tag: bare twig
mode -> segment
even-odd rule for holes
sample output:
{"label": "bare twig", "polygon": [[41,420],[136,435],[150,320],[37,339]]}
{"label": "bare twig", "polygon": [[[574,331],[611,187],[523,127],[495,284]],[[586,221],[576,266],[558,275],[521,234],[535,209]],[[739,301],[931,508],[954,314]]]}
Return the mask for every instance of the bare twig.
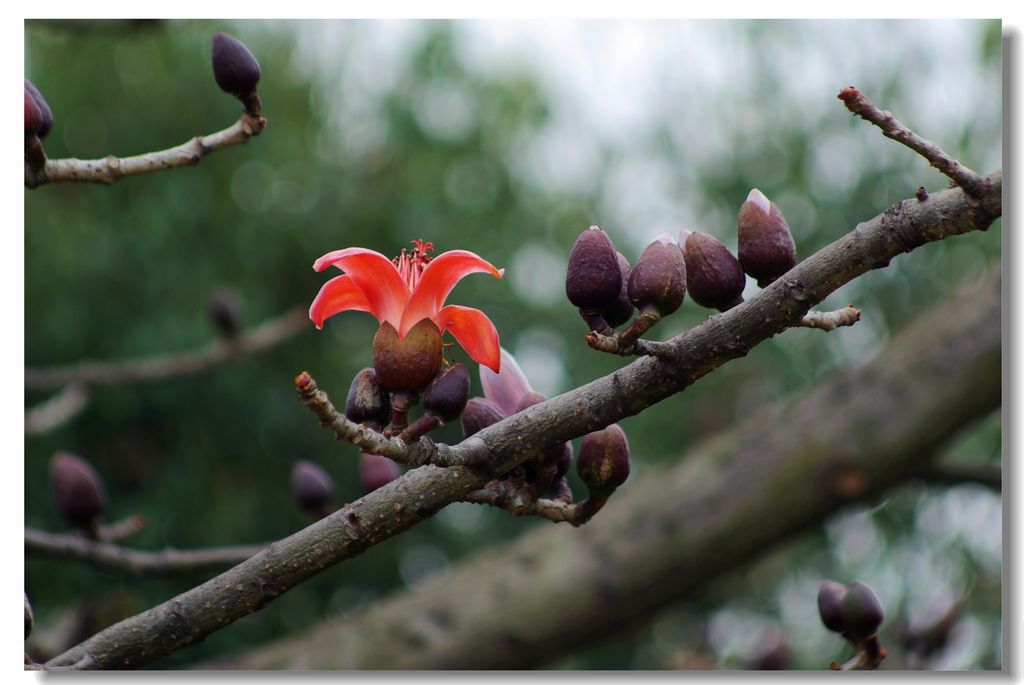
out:
{"label": "bare twig", "polygon": [[574,503],[558,499],[536,498],[533,493],[520,487],[514,482],[507,480],[497,480],[489,483],[483,488],[469,493],[462,501],[499,507],[517,516],[534,516],[554,522],[567,522],[575,526],[579,526],[587,522],[597,510],[592,503],[582,502]]}
{"label": "bare twig", "polygon": [[89,396],[85,387],[79,383],[70,383],[56,394],[34,407],[27,409],[25,415],[25,434],[30,435],[45,434],[69,422],[83,410],[89,403]]}
{"label": "bare twig", "polygon": [[97,532],[99,541],[112,543],[121,541],[136,534],[144,529],[148,523],[146,517],[139,515],[134,515],[120,521],[100,527]]}
{"label": "bare twig", "polygon": [[961,164],[935,144],[922,138],[906,127],[888,111],[880,109],[854,86],[842,88],[838,96],[852,113],[861,117],[879,127],[885,136],[903,144],[927,159],[932,166],[951,179],[968,193],[980,198],[987,192],[989,180]]}
{"label": "bare twig", "polygon": [[838,310],[827,312],[810,311],[803,317],[798,325],[803,327],[820,329],[827,332],[843,326],[851,326],[860,320],[861,311],[850,304],[843,308]]}
{"label": "bare twig", "polygon": [[194,350],[129,360],[101,361],[86,361],[68,365],[42,368],[26,368],[25,373],[25,388],[32,390],[42,390],[60,387],[73,383],[89,385],[101,385],[156,381],[175,376],[200,372],[213,366],[270,348],[307,328],[309,324],[305,308],[296,307],[277,317],[266,321],[232,339],[215,341]]}
{"label": "bare twig", "polygon": [[954,485],[971,482],[986,486],[997,492],[1001,492],[1002,478],[1002,471],[1000,467],[994,466],[959,463],[936,463],[922,473],[922,478],[931,483],[949,485]]}
{"label": "bare twig", "polygon": [[122,158],[111,156],[95,160],[65,159],[46,159],[45,155],[40,159],[43,163],[40,168],[33,168],[38,165],[26,163],[25,174],[25,187],[35,188],[48,183],[67,182],[89,182],[109,185],[128,176],[198,164],[203,157],[212,152],[230,146],[246,143],[252,137],[260,134],[266,125],[266,119],[244,112],[239,120],[228,128],[206,136],[198,136],[178,146],[163,150]]}
{"label": "bare twig", "polygon": [[835,661],[830,664],[830,670],[874,670],[878,668],[886,656],[886,649],[881,646],[876,634],[856,644],[856,655],[842,665]]}
{"label": "bare twig", "polygon": [[364,425],[353,422],[336,409],[325,392],[319,389],[315,381],[308,372],[303,372],[295,378],[295,385],[300,401],[307,406],[320,421],[321,425],[333,431],[338,439],[349,442],[367,453],[384,456],[401,465],[409,467],[417,467],[430,464],[440,466],[471,465],[480,461],[475,453],[463,454],[454,452],[448,445],[438,445],[425,437],[418,438],[415,442],[407,443],[396,437],[388,437]]}
{"label": "bare twig", "polygon": [[222,568],[240,563],[265,549],[267,545],[247,545],[188,550],[169,548],[154,552],[131,549],[108,542],[93,541],[79,535],[51,533],[30,528],[25,528],[25,554],[31,555],[88,562],[98,567],[124,572],[134,575],[167,575]]}

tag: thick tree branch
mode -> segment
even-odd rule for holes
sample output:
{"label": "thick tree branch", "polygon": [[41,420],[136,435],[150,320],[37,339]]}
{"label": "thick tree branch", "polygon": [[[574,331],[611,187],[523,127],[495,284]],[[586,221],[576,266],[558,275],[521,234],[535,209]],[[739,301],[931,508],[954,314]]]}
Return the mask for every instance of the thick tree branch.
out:
{"label": "thick tree branch", "polygon": [[928,160],[930,164],[970,194],[980,198],[987,193],[988,180],[960,163],[941,149],[938,145],[922,138],[906,127],[888,111],[879,109],[874,103],[853,86],[842,89],[838,97],[844,102],[849,111],[878,126],[885,136],[910,148]]}
{"label": "thick tree branch", "polygon": [[671,339],[672,360],[646,356],[611,374],[492,425],[451,449],[469,464],[486,458],[488,469],[455,466],[443,469],[431,466],[416,469],[264,551],[223,574],[156,607],[108,628],[48,663],[59,666],[78,662],[83,654],[93,654],[95,668],[136,668],[169,654],[254,611],[292,587],[323,570],[409,528],[450,503],[459,500],[531,455],[634,414],[680,391],[724,363],[745,355],[753,346],[798,322],[808,310],[836,289],[866,271],[887,265],[892,257],[934,240],[987,228],[1001,213],[1001,173],[995,172],[987,195],[974,199],[957,188],[936,193],[928,203],[904,200],[802,262],[752,299]]}
{"label": "thick tree branch", "polygon": [[785,405],[767,407],[735,429],[707,440],[673,463],[630,479],[591,523],[577,530],[558,525],[535,528],[516,541],[479,551],[444,574],[354,613],[241,655],[205,664],[204,668],[281,669],[517,669],[542,666],[601,636],[623,636],[625,629],[646,620],[672,600],[693,595],[704,583],[740,568],[775,545],[803,532],[854,499],[872,500],[887,489],[909,481],[954,433],[999,407],[1001,391],[1000,279],[989,277],[984,287],[948,301],[904,330],[867,365],[826,379]]}
{"label": "thick tree branch", "polygon": [[110,185],[124,177],[175,168],[196,165],[207,154],[226,147],[246,143],[251,137],[261,134],[266,124],[266,119],[244,112],[237,122],[224,130],[205,136],[198,136],[178,146],[163,150],[122,158],[111,156],[95,160],[65,159],[47,159],[41,148],[36,152],[33,163],[25,162],[25,187],[35,188],[48,183],[67,182],[88,182]]}
{"label": "thick tree branch", "polygon": [[217,340],[194,350],[129,360],[99,361],[85,361],[63,366],[25,369],[25,388],[31,390],[44,390],[62,387],[74,383],[89,385],[104,385],[156,381],[179,375],[196,373],[220,364],[271,348],[308,327],[309,323],[304,307],[296,307],[279,316],[266,321],[231,339]]}
{"label": "thick tree branch", "polygon": [[25,417],[25,435],[35,435],[44,434],[66,424],[81,412],[89,404],[89,397],[87,389],[81,383],[70,383],[56,394],[37,405],[26,410]]}
{"label": "thick tree branch", "polygon": [[265,549],[267,545],[245,545],[194,550],[182,550],[170,548],[154,552],[131,549],[109,542],[92,541],[80,535],[50,533],[26,527],[25,534],[25,554],[36,556],[84,561],[101,568],[137,575],[168,575],[223,568],[237,564]]}

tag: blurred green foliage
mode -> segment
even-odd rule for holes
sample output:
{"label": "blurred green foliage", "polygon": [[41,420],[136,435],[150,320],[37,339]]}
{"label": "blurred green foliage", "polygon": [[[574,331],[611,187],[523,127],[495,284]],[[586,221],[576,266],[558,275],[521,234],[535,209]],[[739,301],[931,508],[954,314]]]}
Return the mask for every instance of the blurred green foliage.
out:
{"label": "blurred green foliage", "polygon": [[[401,57],[386,63],[376,98],[351,85],[371,59],[359,51],[366,22],[334,24],[341,49],[320,60],[308,24],[178,21],[152,24],[31,21],[26,25],[26,74],[49,100],[57,122],[45,145],[50,157],[124,155],[164,148],[229,125],[240,112],[238,102],[216,89],[208,63],[211,35],[225,29],[245,41],[263,65],[260,89],[269,126],[248,144],[211,154],[197,167],[126,179],[111,187],[64,184],[26,191],[26,365],[145,356],[199,346],[216,336],[205,311],[215,289],[228,286],[242,296],[246,326],[311,300],[326,277],[309,269],[314,258],[332,249],[357,245],[394,255],[413,238],[431,239],[440,250],[466,247],[510,271],[503,281],[470,277],[451,300],[487,310],[508,349],[534,359],[535,384],[561,392],[618,368],[622,360],[592,352],[582,344],[584,326],[564,297],[548,296],[577,233],[592,223],[605,227],[632,261],[643,244],[606,216],[608,181],[638,158],[667,171],[669,188],[688,187],[698,226],[735,248],[735,210],[755,185],[780,204],[794,230],[800,255],[808,255],[922,186],[939,190],[945,181],[917,157],[846,114],[837,101],[811,110],[770,96],[801,76],[769,59],[757,60],[741,78],[752,85],[738,101],[693,92],[684,75],[663,85],[672,105],[623,149],[601,148],[583,189],[545,188],[520,154],[557,115],[551,95],[525,65],[511,64],[489,74],[468,64],[458,48],[467,26],[418,22]],[[48,459],[58,448],[80,454],[97,466],[111,494],[111,518],[143,513],[152,524],[131,543],[142,548],[211,546],[278,539],[310,523],[292,502],[286,484],[295,459],[312,459],[332,473],[343,502],[360,497],[355,448],[336,443],[294,399],[291,379],[306,368],[340,401],[354,372],[370,363],[371,317],[351,312],[264,353],[204,373],[151,384],[97,388],[87,411],[63,428],[26,441],[26,524],[61,531],[47,482]],[[988,232],[926,247],[841,289],[825,305],[854,303],[866,312],[862,324],[831,335],[796,330],[772,340],[682,394],[625,421],[638,471],[675,459],[699,439],[872,354],[903,324],[1000,261],[1001,223]],[[361,607],[471,552],[544,524],[459,504],[419,527],[303,584],[256,614],[157,664],[168,669],[252,646]],[[827,530],[811,533],[684,607],[675,607],[629,638],[567,656],[561,667],[671,667],[674,649],[707,647],[715,620],[753,613],[792,627],[782,601],[787,587],[813,588],[819,578],[852,573]],[[167,579],[136,579],[78,564],[28,559],[25,578],[41,630],[74,602],[117,596],[124,612],[145,609],[205,579],[203,574]],[[896,548],[919,545],[914,513],[948,493],[917,487],[875,509],[844,515],[871,526],[882,553],[876,572]],[[969,570],[972,615],[997,645],[1000,619],[998,564],[972,565],[970,546],[939,541],[952,562]],[[952,130],[921,130],[975,168],[999,155],[1001,132],[997,109]],[[769,21],[729,27],[758,54],[783,56],[807,27]],[[897,115],[914,105],[906,87],[912,65],[884,64],[866,92]],[[973,72],[998,84],[1001,54],[999,22],[974,23]],[[950,449],[965,458],[999,463],[1000,427],[997,416]],[[653,332],[663,338],[698,323],[710,314],[690,302]],[[696,126],[727,144],[729,156],[691,156],[686,142]],[[796,667],[819,668],[836,655],[796,649]],[[999,665],[998,648],[989,646],[964,663],[977,667]],[[838,648],[812,620],[805,631],[814,645]],[[744,656],[714,650],[724,666],[745,667]],[[804,48],[809,58],[830,43],[827,37]],[[458,441],[458,427],[447,427],[439,439]],[[517,280],[513,267],[538,270]],[[30,406],[46,395],[25,393]],[[975,504],[992,495],[973,491]]]}

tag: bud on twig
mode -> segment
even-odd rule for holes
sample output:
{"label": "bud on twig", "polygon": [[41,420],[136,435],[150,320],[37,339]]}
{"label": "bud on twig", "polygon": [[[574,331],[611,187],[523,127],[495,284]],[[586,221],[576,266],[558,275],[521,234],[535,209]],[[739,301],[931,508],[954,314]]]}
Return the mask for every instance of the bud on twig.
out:
{"label": "bud on twig", "polygon": [[425,388],[422,395],[424,414],[400,432],[399,438],[407,444],[411,443],[432,430],[459,417],[466,406],[470,388],[469,371],[464,364],[454,364],[442,370]]}
{"label": "bud on twig", "polygon": [[846,587],[839,583],[831,580],[825,580],[820,584],[817,601],[820,617],[825,627],[832,632],[843,633],[845,630],[842,615],[842,608],[843,600],[846,594]]}
{"label": "bud on twig", "polygon": [[790,229],[777,205],[769,200],[762,192],[755,188],[750,193],[740,209],[737,222],[738,230],[738,251],[739,261],[744,271],[756,279],[761,287],[765,287],[776,278],[790,270],[796,264],[796,248]]}
{"label": "bud on twig", "polygon": [[227,288],[218,288],[210,297],[208,304],[208,316],[220,334],[227,339],[234,339],[240,331],[243,307],[240,299],[235,292]]}
{"label": "bud on twig", "polygon": [[605,499],[627,480],[630,470],[628,439],[618,424],[612,424],[602,430],[593,432],[584,436],[576,466],[578,474],[594,499]]}
{"label": "bud on twig", "polygon": [[294,464],[291,475],[291,488],[293,497],[300,508],[310,514],[318,518],[322,518],[330,514],[334,508],[335,489],[331,478],[321,467],[309,461],[301,460]]}
{"label": "bud on twig", "polygon": [[368,494],[398,478],[401,474],[399,466],[394,462],[386,457],[367,453],[360,453],[360,467],[361,483],[364,493]]}
{"label": "bud on twig", "polygon": [[461,420],[464,436],[468,438],[481,430],[508,417],[496,403],[483,398],[475,397],[469,399],[461,416]]}
{"label": "bud on twig", "polygon": [[242,42],[225,33],[218,33],[213,37],[212,56],[212,65],[215,79],[219,88],[241,100],[247,111],[255,115],[261,114],[261,105],[256,89],[260,76],[260,67],[255,57]]}
{"label": "bud on twig", "polygon": [[592,226],[579,235],[570,253],[566,277],[566,294],[571,303],[580,309],[580,313],[591,329],[604,334],[610,330],[600,313],[615,304],[622,288],[621,274],[617,254],[609,236],[597,226]]}
{"label": "bud on twig", "polygon": [[346,402],[345,414],[347,418],[356,423],[362,423],[375,430],[380,430],[388,423],[391,413],[391,408],[388,393],[377,380],[376,372],[373,368],[367,367],[358,372],[351,383]]}
{"label": "bud on twig", "polygon": [[675,312],[682,304],[686,291],[686,271],[685,262],[681,251],[668,234],[663,234],[650,243],[643,251],[637,261],[629,278],[628,287],[629,296],[635,306],[643,312],[654,311],[660,318]]}
{"label": "bud on twig", "polygon": [[845,632],[853,642],[860,642],[876,634],[884,618],[882,607],[874,593],[865,585],[857,580],[848,584],[842,604],[842,620]]}
{"label": "bud on twig", "polygon": [[[29,80],[25,79],[25,85],[26,95],[31,98],[39,114],[38,124],[32,132],[41,139],[45,138],[51,130],[54,121],[52,111],[45,99],[40,92]],[[26,99],[26,135],[28,135],[28,124],[27,120],[28,112],[28,99]]]}
{"label": "bud on twig", "polygon": [[692,300],[701,306],[725,311],[743,302],[742,293],[746,283],[743,270],[739,262],[720,241],[705,233],[695,232],[688,235],[682,245],[686,270],[686,280],[687,288]]}
{"label": "bud on twig", "polygon": [[102,481],[92,466],[82,459],[70,454],[57,452],[52,459],[50,466],[50,481],[59,513],[67,523],[86,532],[91,537],[98,538],[99,528],[107,506],[107,497]]}

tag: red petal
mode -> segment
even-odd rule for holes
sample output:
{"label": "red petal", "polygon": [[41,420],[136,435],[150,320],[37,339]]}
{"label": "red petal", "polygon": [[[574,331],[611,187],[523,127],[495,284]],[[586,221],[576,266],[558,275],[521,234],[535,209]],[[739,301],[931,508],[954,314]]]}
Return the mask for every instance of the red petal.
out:
{"label": "red petal", "polygon": [[322,271],[332,265],[344,271],[363,294],[369,304],[369,311],[381,322],[387,321],[397,328],[402,320],[402,313],[409,299],[409,290],[391,260],[376,251],[363,248],[348,248],[327,253],[315,261],[313,268],[317,271]]}
{"label": "red petal", "polygon": [[324,320],[343,311],[351,310],[371,312],[371,306],[363,292],[359,289],[348,275],[340,275],[330,280],[323,285],[310,307],[309,316],[318,329],[322,328]]}
{"label": "red petal", "polygon": [[449,305],[440,310],[433,320],[442,333],[446,330],[452,334],[473,360],[489,368],[497,374],[500,370],[500,347],[498,334],[493,324],[483,312],[476,309],[454,305]]}
{"label": "red petal", "polygon": [[439,255],[428,263],[421,275],[418,283],[409,300],[402,318],[400,333],[402,337],[417,323],[424,318],[432,318],[436,317],[449,293],[462,278],[473,273],[484,272],[489,273],[498,278],[502,277],[504,270],[499,270],[473,252],[462,250],[452,250]]}

